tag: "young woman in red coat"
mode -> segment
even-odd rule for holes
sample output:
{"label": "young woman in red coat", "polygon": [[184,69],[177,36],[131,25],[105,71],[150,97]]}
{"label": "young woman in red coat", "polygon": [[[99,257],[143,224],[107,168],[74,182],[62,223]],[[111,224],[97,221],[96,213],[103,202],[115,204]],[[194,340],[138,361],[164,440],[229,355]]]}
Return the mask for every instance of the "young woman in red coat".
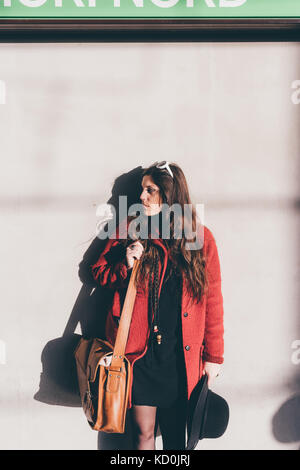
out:
{"label": "young woman in red coat", "polygon": [[[142,450],[155,450],[155,425],[158,412],[164,449],[184,449],[186,405],[193,389],[203,374],[207,373],[209,387],[219,373],[223,358],[223,304],[219,258],[215,240],[210,230],[205,226],[198,223],[195,208],[191,203],[186,179],[179,165],[163,162],[151,166],[143,172],[141,192],[142,213],[139,218],[129,217],[125,224],[129,235],[124,239],[117,235],[109,239],[103,252],[96,263],[91,267],[93,276],[97,283],[114,289],[114,299],[106,321],[106,337],[113,345],[116,337],[120,315],[134,259],[140,260],[137,276],[137,293],[125,353],[132,366],[132,378],[128,406],[132,409],[135,431],[135,448]],[[171,207],[180,209],[174,212],[164,210]]]}

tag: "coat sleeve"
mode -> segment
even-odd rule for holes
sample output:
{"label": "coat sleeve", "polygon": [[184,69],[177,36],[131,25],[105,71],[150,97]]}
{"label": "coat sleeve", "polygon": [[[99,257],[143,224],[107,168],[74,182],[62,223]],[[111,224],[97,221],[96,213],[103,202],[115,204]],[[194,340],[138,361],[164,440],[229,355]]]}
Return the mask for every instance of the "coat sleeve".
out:
{"label": "coat sleeve", "polygon": [[92,275],[97,285],[113,288],[126,287],[130,271],[127,267],[126,258],[126,248],[118,239],[109,239],[104,249],[96,263],[91,265],[91,269]]}
{"label": "coat sleeve", "polygon": [[206,264],[208,283],[208,287],[206,303],[206,311],[205,324],[204,341],[203,360],[205,361],[223,364],[224,345],[223,304],[223,298],[221,288],[221,275],[219,257],[216,242],[210,230],[206,228],[206,243],[204,242],[206,246]]}
{"label": "coat sleeve", "polygon": [[91,244],[84,254],[82,260],[78,266],[78,276],[82,283],[94,289],[98,285],[93,277],[91,269],[91,265],[95,263],[98,259],[100,254],[104,249],[108,240],[100,240],[97,236]]}

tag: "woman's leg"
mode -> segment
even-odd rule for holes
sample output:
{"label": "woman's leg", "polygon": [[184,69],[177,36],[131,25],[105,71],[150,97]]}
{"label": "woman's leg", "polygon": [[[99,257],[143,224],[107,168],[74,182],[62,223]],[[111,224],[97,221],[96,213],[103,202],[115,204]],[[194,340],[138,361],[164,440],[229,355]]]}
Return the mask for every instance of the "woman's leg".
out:
{"label": "woman's leg", "polygon": [[155,450],[155,440],[154,433],[156,417],[156,413],[157,407],[153,406],[133,405],[132,416],[133,418],[134,445],[137,450]]}

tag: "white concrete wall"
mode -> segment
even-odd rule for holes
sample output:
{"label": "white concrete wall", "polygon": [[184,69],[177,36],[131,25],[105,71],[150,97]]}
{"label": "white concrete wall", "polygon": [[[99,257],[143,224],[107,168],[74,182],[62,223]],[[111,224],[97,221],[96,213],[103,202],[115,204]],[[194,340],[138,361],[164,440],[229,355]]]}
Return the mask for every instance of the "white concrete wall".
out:
{"label": "white concrete wall", "polygon": [[[89,429],[81,409],[47,405],[32,399],[39,386],[42,349],[48,341],[62,334],[81,286],[77,273],[78,265],[95,232],[97,205],[108,200],[114,178],[139,165],[146,166],[154,161],[166,159],[180,164],[187,175],[194,203],[205,203],[205,222],[215,235],[221,260],[225,317],[225,363],[213,389],[228,399],[232,411],[227,433],[221,439],[203,441],[198,449],[298,449],[300,437],[292,430],[296,412],[292,399],[299,391],[299,366],[292,362],[292,341],[300,339],[299,322],[300,251],[299,246],[299,120],[300,106],[291,102],[293,80],[300,80],[299,43],[215,43],[125,44],[0,44],[0,78],[6,85],[6,104],[0,105],[1,170],[0,175],[1,235],[1,339],[5,344],[6,358],[1,354],[0,412],[1,416],[1,449],[97,449],[97,433]],[[287,401],[276,423],[275,436],[272,430],[273,418]],[[158,436],[157,449],[162,447]]]}

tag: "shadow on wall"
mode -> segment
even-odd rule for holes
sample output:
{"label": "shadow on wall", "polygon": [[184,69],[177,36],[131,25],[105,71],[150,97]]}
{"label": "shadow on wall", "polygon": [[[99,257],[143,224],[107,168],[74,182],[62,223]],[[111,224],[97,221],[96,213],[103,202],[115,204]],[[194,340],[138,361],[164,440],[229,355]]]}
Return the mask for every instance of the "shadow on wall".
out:
{"label": "shadow on wall", "polygon": [[[291,387],[293,392],[290,396],[279,408],[274,415],[272,421],[272,429],[273,435],[278,442],[290,444],[295,443],[295,447],[300,450],[300,376],[298,372],[292,380]],[[293,331],[298,332],[300,331],[300,319],[298,311],[297,313],[296,320]],[[299,198],[299,194],[295,201],[294,209],[296,210],[296,215],[298,218],[300,209]],[[300,246],[298,243],[298,253],[294,254],[298,256],[298,261],[300,258]],[[298,112],[297,119],[298,128],[300,124],[300,116]],[[300,69],[298,66],[298,75],[300,75]],[[298,336],[292,340],[300,338]],[[298,305],[298,310],[300,309],[300,305]],[[298,233],[299,231],[299,223],[298,225]],[[298,241],[299,239],[299,232],[298,234]],[[298,140],[298,146],[299,144],[299,138]],[[298,363],[297,367],[300,367]]]}
{"label": "shadow on wall", "polygon": [[[96,262],[106,243],[106,239],[102,240],[96,237],[84,254],[83,258],[79,265],[79,277],[83,284],[77,298],[62,336],[48,342],[44,348],[41,356],[42,370],[38,392],[34,395],[34,399],[50,405],[55,405],[77,407],[81,406],[74,353],[81,336],[74,333],[79,322],[82,334],[86,338],[98,337],[105,340],[105,326],[107,313],[113,299],[113,292],[109,289],[97,285],[91,273],[90,266]],[[116,208],[116,223],[118,223],[119,195],[127,195],[128,206],[138,202],[141,191],[142,167],[138,167],[120,176],[115,180],[112,191],[112,195],[108,202]],[[131,413],[127,413],[125,434],[110,434],[99,432],[98,441],[98,449],[132,449],[132,432]]]}
{"label": "shadow on wall", "polygon": [[[272,428],[273,434],[277,441],[284,443],[295,443],[300,450],[299,446],[300,438],[300,394],[296,393],[285,402],[283,403],[275,414],[272,421]],[[296,383],[297,387],[297,390],[299,390],[300,383],[300,379],[299,377]]]}

